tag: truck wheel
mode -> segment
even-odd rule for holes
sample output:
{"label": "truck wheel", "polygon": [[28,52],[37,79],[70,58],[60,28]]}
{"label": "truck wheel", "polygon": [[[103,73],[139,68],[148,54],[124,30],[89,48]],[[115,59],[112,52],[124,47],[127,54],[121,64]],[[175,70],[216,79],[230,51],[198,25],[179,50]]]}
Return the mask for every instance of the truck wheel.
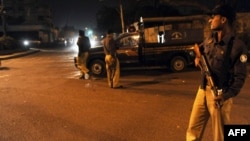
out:
{"label": "truck wheel", "polygon": [[170,67],[171,71],[175,72],[179,72],[185,70],[187,63],[184,57],[180,56],[175,56],[171,61]]}
{"label": "truck wheel", "polygon": [[105,74],[106,70],[105,66],[105,62],[101,60],[93,60],[90,64],[89,68],[90,68],[91,73],[96,76],[103,76]]}

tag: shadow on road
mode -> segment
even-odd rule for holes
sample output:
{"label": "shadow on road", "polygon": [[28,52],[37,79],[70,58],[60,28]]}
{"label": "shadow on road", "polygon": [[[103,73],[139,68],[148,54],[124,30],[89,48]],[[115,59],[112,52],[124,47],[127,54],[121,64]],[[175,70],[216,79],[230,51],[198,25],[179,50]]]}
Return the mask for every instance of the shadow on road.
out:
{"label": "shadow on road", "polygon": [[134,75],[139,76],[157,76],[165,74],[175,74],[187,72],[200,71],[199,69],[194,67],[189,67],[191,68],[187,68],[186,70],[179,72],[171,72],[170,70],[164,69],[155,69],[145,68],[147,69],[143,68],[134,70],[133,69],[129,70],[130,69],[126,70],[121,70],[121,77],[132,76]]}
{"label": "shadow on road", "polygon": [[132,82],[128,84],[127,85],[127,86],[131,86],[135,87],[136,86],[140,86],[151,85],[160,83],[160,81],[151,80],[153,81],[148,80],[150,81],[144,81]]}
{"label": "shadow on road", "polygon": [[0,67],[0,70],[9,70],[9,68],[7,67]]}

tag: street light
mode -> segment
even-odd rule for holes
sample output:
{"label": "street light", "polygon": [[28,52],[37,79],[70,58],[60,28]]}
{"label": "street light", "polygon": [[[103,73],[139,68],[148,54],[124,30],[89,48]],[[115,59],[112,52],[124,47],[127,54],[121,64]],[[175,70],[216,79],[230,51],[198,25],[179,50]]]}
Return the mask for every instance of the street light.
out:
{"label": "street light", "polygon": [[6,36],[6,22],[5,19],[6,21],[5,17],[4,4],[3,0],[1,0],[0,12],[2,20],[3,30],[3,36]]}

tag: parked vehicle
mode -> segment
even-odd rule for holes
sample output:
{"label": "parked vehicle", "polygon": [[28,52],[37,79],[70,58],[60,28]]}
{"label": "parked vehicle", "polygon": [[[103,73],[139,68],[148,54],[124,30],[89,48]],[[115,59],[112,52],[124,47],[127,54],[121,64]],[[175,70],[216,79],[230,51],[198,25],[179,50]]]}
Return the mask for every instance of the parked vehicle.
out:
{"label": "parked vehicle", "polygon": [[[120,61],[121,69],[127,68],[142,67],[146,68],[165,67],[169,69],[174,72],[179,72],[185,70],[188,66],[193,64],[194,56],[193,47],[195,43],[200,43],[203,39],[204,35],[203,16],[190,16],[188,17],[172,17],[150,18],[141,19],[138,25],[136,32],[129,33],[125,33],[118,36],[115,40],[118,48],[117,55]],[[99,76],[105,74],[105,65],[103,47],[91,48],[88,61],[88,66],[93,74]]]}

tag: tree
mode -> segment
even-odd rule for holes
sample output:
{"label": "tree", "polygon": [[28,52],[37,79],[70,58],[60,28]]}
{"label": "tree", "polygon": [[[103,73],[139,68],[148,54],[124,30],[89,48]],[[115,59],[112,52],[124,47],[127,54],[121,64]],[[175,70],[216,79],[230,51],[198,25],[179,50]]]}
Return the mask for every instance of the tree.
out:
{"label": "tree", "polygon": [[118,13],[116,8],[112,7],[103,6],[97,13],[96,16],[97,21],[97,25],[99,32],[105,32],[109,29],[112,29],[117,32],[120,31],[121,28],[120,19],[119,13]]}
{"label": "tree", "polygon": [[[123,1],[124,21],[125,25],[127,26],[139,20],[140,17],[156,17],[173,16],[190,15],[201,14],[205,14],[209,12],[216,4],[223,3],[228,3],[234,7],[238,7],[239,8],[240,4],[244,1],[244,3],[249,3],[249,0],[195,0],[125,0]],[[98,11],[97,16],[97,27],[102,30],[105,30],[111,27],[114,27],[116,31],[120,31],[121,27],[121,24],[119,15],[118,4],[117,7],[106,7],[108,6],[103,7]],[[244,4],[245,8],[241,11],[246,11],[246,9],[250,9],[250,7],[246,7],[247,4]]]}

